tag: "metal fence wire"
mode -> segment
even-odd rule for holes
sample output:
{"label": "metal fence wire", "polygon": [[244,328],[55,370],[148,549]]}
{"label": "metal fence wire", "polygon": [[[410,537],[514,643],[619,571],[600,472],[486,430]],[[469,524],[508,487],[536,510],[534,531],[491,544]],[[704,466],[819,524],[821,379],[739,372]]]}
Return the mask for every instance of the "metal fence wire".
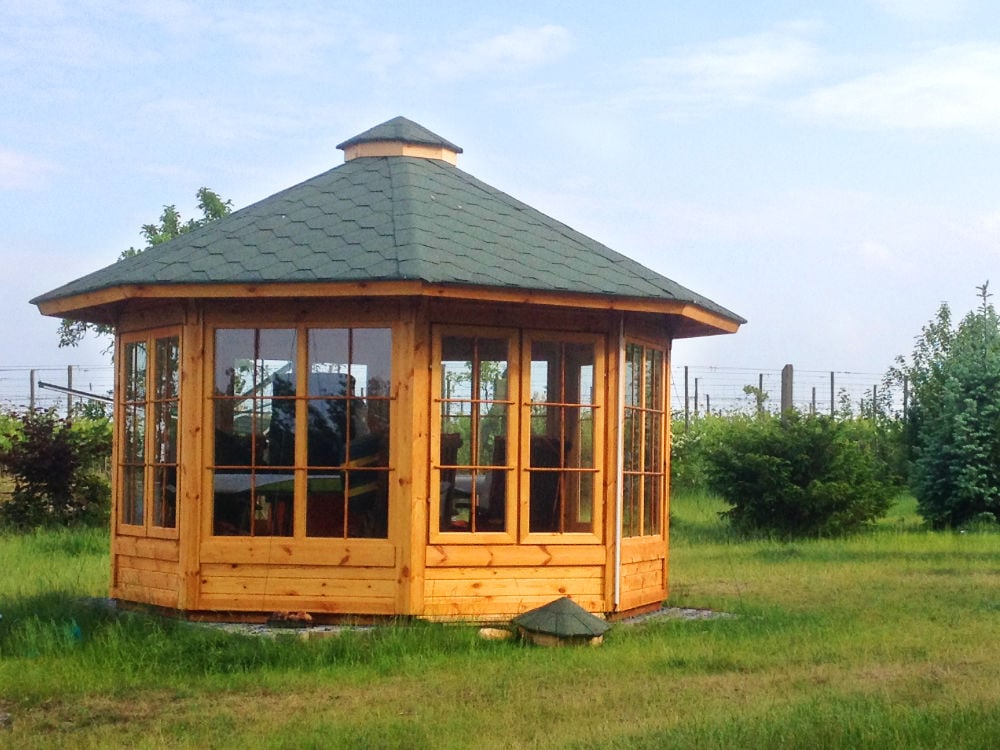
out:
{"label": "metal fence wire", "polygon": [[[671,369],[672,411],[684,413],[686,404],[689,415],[756,411],[760,398],[766,411],[780,411],[782,385],[782,368],[758,368],[694,365],[674,365]],[[41,367],[18,366],[0,366],[0,410],[18,410],[33,407],[65,413],[67,408],[86,400],[85,396],[66,392],[66,388],[105,399],[113,395],[114,369],[112,365],[95,366]],[[854,413],[864,413],[875,393],[882,389],[883,373],[862,372],[847,370],[801,370],[793,368],[792,405],[800,411],[827,414],[848,409]],[[902,394],[888,394],[893,410],[902,409]]]}

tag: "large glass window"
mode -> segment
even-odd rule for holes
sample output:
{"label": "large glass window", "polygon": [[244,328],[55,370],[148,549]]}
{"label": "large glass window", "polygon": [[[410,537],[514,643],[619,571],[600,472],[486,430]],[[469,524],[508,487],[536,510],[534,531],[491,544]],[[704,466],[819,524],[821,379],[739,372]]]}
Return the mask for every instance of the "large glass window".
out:
{"label": "large glass window", "polygon": [[122,436],[119,455],[120,487],[119,520],[124,525],[173,529],[176,525],[179,380],[179,336],[147,334],[122,338]]}
{"label": "large glass window", "polygon": [[509,342],[505,337],[447,336],[441,340],[440,359],[440,461],[435,470],[440,491],[440,530],[452,532],[504,532],[507,528],[507,495],[512,468],[508,454],[508,440],[511,403],[508,397],[509,385]]}
{"label": "large glass window", "polygon": [[595,352],[593,343],[556,340],[535,340],[530,342],[530,392],[527,402],[530,423],[530,442],[528,454],[529,494],[529,532],[534,533],[589,532],[593,530],[593,517],[596,467],[594,458]]}
{"label": "large glass window", "polygon": [[475,534],[506,534],[508,542],[532,534],[598,533],[599,513],[595,509],[595,496],[600,486],[595,452],[598,381],[598,337],[559,337],[496,329],[477,331],[444,328],[436,338],[436,460],[432,468],[432,493],[438,501],[431,529],[457,541],[465,534],[470,542]]}
{"label": "large glass window", "polygon": [[[221,329],[216,332],[214,407],[214,534],[222,535],[386,538],[388,531],[388,435],[390,410],[391,332],[387,329],[302,329]],[[296,516],[303,525],[296,529]]]}
{"label": "large glass window", "polygon": [[666,481],[665,447],[666,443],[665,352],[633,342],[626,345],[626,385],[623,434],[624,446],[623,532],[626,537],[661,535],[663,531],[663,510]]}

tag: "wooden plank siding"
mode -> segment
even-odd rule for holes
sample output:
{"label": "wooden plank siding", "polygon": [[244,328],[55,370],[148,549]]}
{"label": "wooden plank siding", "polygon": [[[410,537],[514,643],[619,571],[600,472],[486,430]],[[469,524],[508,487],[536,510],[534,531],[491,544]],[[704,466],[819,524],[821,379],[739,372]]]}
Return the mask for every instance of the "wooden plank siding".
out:
{"label": "wooden plank siding", "polygon": [[606,572],[606,551],[603,545],[572,546],[568,545],[434,545],[427,547],[422,616],[434,619],[505,619],[567,595],[590,611],[605,612]]}
{"label": "wooden plank siding", "polygon": [[110,593],[111,597],[177,609],[179,602],[179,553],[177,540],[117,535],[112,544],[113,573]]}

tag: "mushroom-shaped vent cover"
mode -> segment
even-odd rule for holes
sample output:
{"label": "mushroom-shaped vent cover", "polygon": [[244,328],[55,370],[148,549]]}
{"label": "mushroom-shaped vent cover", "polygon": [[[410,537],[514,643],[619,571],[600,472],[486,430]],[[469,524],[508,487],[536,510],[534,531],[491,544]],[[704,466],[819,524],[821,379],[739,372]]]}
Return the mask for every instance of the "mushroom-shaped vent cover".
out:
{"label": "mushroom-shaped vent cover", "polygon": [[567,596],[515,617],[513,623],[527,631],[561,637],[593,637],[602,636],[612,626],[604,620],[586,611]]}

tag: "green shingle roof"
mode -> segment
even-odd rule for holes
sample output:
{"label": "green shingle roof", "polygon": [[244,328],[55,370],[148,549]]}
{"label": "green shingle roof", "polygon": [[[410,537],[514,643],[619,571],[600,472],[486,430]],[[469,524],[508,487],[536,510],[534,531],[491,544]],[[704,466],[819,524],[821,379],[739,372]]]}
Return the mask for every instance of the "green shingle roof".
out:
{"label": "green shingle roof", "polygon": [[[687,301],[738,323],[746,322],[739,316],[441,160],[406,156],[359,157],[202,227],[78,279],[31,300],[37,304],[121,286],[140,285],[329,282],[419,281],[427,283]],[[406,118],[396,118],[345,142],[342,146],[365,141],[400,139],[461,150]]]}

